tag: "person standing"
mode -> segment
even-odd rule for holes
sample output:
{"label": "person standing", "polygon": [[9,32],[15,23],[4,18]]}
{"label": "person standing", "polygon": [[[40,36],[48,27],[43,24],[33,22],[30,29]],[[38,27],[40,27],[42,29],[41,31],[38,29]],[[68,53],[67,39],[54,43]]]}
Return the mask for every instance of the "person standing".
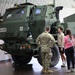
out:
{"label": "person standing", "polygon": [[53,71],[49,69],[50,67],[51,58],[52,56],[51,47],[53,47],[55,43],[55,40],[53,36],[49,33],[50,31],[50,27],[48,26],[46,26],[44,32],[39,35],[36,40],[37,45],[41,48],[41,51],[42,63],[43,68],[42,72],[47,73],[52,73]]}
{"label": "person standing", "polygon": [[60,25],[58,28],[58,44],[59,50],[61,57],[62,63],[61,67],[65,67],[65,63],[66,59],[64,53],[65,55],[64,46],[64,36],[63,29]]}
{"label": "person standing", "polygon": [[[75,69],[74,62],[74,47],[73,49],[74,43],[74,38],[72,34],[71,35],[71,30],[70,29],[66,29],[66,35],[64,39],[64,43],[65,53],[67,61],[67,70],[68,68],[67,72],[72,72],[70,71],[74,72],[75,71],[74,67]],[[72,62],[72,69],[70,66],[70,62]]]}
{"label": "person standing", "polygon": [[4,40],[0,39],[0,49],[3,49]]}

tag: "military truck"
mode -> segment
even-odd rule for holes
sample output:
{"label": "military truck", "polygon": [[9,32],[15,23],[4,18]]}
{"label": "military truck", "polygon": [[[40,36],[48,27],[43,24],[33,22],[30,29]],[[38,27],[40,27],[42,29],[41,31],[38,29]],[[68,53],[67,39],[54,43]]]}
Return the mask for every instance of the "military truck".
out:
{"label": "military truck", "polygon": [[[40,64],[42,65],[41,52],[41,50],[37,47],[36,40],[37,36],[41,33],[43,32],[44,27],[48,25],[49,26],[51,27],[51,33],[55,38],[57,41],[57,30],[56,28],[58,24],[58,16],[57,18],[59,11],[63,7],[59,7],[55,8],[53,4],[47,5],[37,6],[33,4],[29,3],[25,3],[23,4],[16,5],[12,8],[6,9],[6,11],[2,18],[0,20],[0,39],[4,40],[5,43],[1,46],[3,46],[2,49],[2,50],[6,51],[9,54],[11,54],[13,60],[16,65],[27,65],[30,61],[32,57],[33,57],[37,58]],[[52,55],[51,65],[52,67],[56,65],[59,61],[59,52],[58,47],[56,44],[52,49],[53,57]]]}

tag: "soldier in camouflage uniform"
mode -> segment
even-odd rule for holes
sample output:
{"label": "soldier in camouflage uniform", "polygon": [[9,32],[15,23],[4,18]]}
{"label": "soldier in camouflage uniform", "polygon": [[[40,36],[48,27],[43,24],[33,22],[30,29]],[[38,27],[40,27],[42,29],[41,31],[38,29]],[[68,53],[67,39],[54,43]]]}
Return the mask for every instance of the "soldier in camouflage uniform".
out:
{"label": "soldier in camouflage uniform", "polygon": [[48,27],[45,27],[45,31],[38,36],[36,40],[36,43],[39,44],[37,45],[41,47],[41,52],[42,60],[42,64],[43,68],[42,72],[46,73],[50,73],[54,71],[49,70],[50,66],[51,59],[52,55],[51,50],[51,46],[52,48],[55,43],[55,40],[53,36],[49,33],[47,32],[50,32],[50,27],[46,26]]}

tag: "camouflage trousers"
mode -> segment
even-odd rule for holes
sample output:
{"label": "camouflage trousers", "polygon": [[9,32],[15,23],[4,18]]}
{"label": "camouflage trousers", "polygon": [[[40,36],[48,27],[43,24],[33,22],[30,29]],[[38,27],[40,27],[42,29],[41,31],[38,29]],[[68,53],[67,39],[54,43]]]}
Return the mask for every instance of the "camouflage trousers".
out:
{"label": "camouflage trousers", "polygon": [[45,70],[46,68],[46,70],[50,68],[51,56],[49,52],[42,52],[42,65]]}

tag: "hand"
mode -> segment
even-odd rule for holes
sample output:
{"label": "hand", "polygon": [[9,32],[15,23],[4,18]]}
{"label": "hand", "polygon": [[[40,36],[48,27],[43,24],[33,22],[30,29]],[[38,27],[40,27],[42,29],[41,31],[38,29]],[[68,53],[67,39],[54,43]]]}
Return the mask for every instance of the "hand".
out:
{"label": "hand", "polygon": [[52,57],[54,55],[51,53],[49,53],[50,57]]}
{"label": "hand", "polygon": [[63,51],[63,50],[62,46],[60,50]]}
{"label": "hand", "polygon": [[3,49],[3,46],[0,46],[0,49]]}

